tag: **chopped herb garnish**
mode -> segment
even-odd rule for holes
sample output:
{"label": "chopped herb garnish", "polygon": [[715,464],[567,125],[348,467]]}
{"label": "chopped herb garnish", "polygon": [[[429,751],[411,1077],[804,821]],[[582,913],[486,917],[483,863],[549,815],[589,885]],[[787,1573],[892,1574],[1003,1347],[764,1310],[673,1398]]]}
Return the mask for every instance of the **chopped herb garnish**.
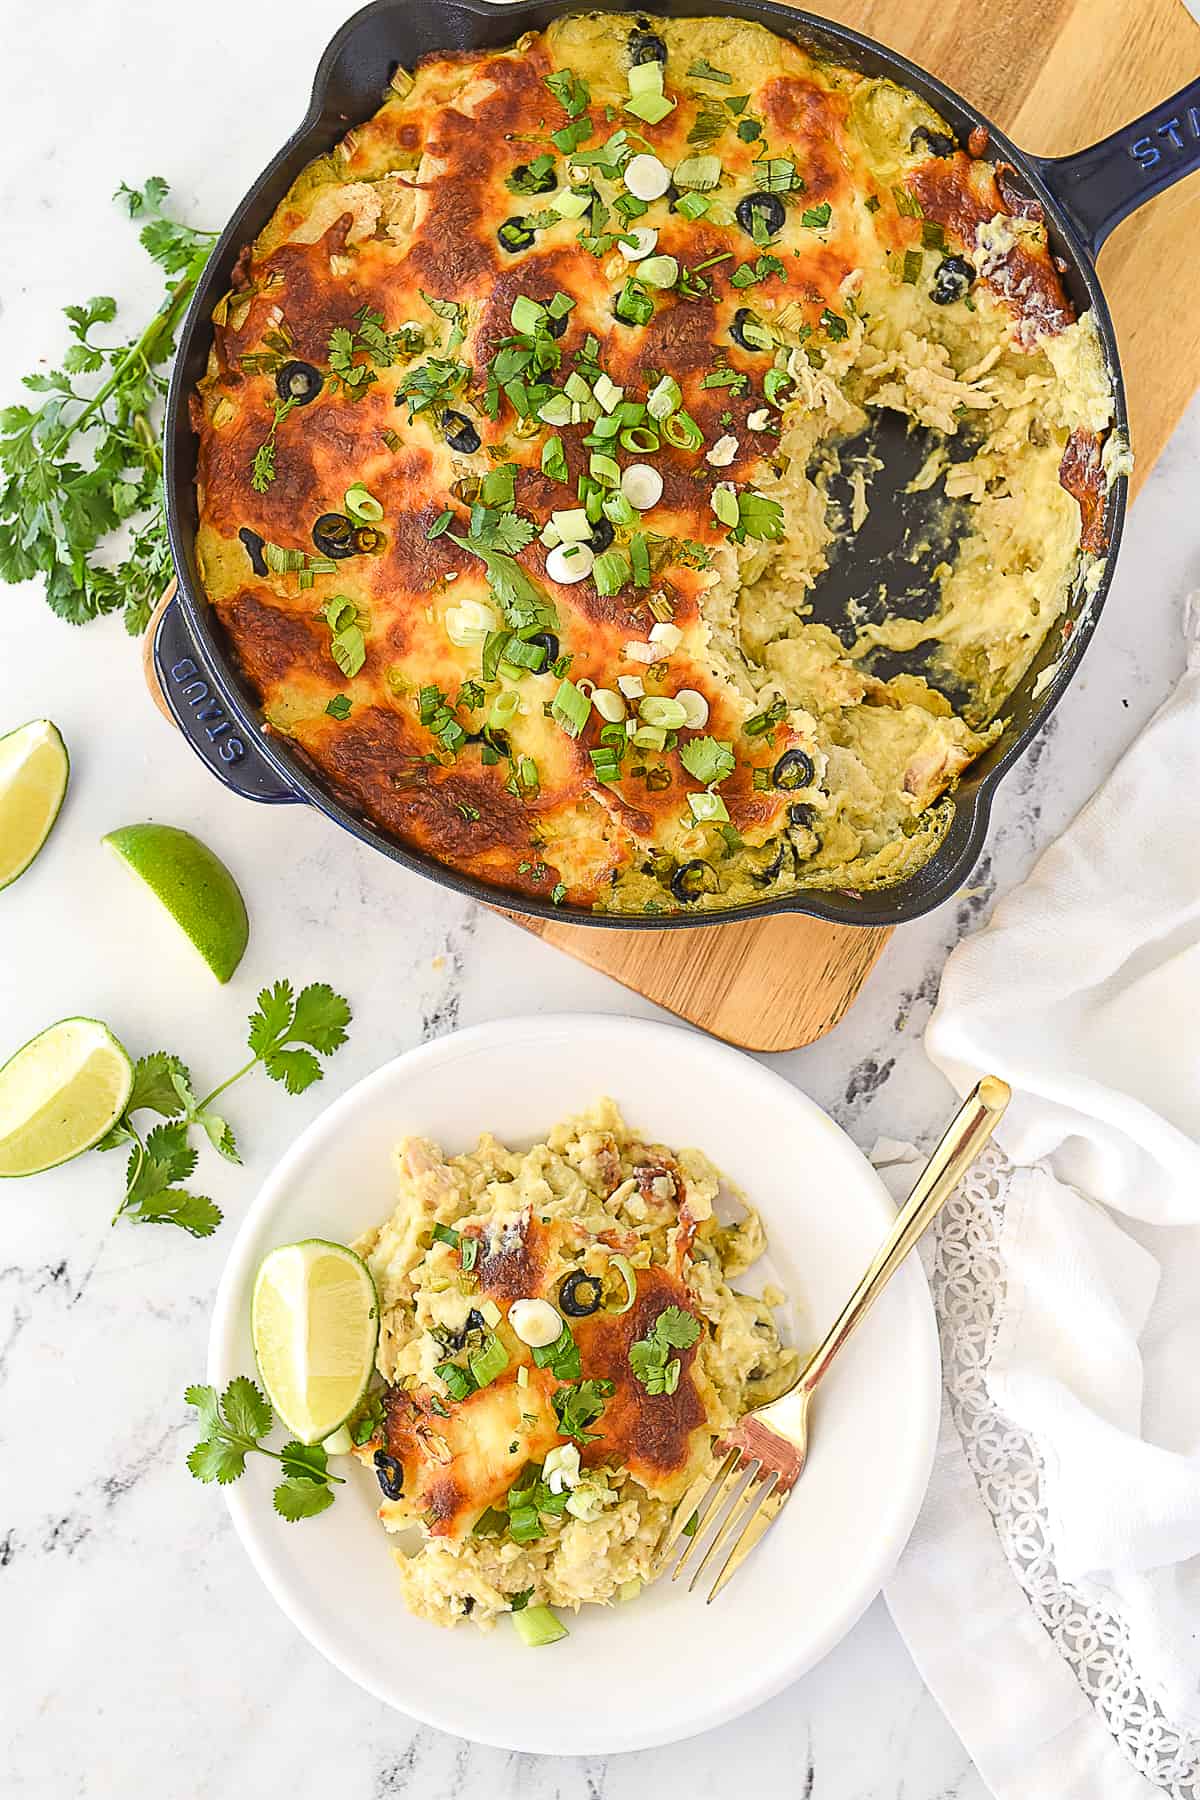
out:
{"label": "chopped herb garnish", "polygon": [[680,761],[689,774],[703,786],[709,786],[724,780],[736,768],[736,760],[729,744],[706,735],[691,739],[679,748]]}
{"label": "chopped herb garnish", "polygon": [[687,74],[689,78],[706,80],[725,85],[732,85],[733,79],[732,75],[712,65],[702,58],[694,61],[688,69]]}
{"label": "chopped herb garnish", "polygon": [[[848,335],[848,328],[844,319],[826,307],[821,313],[821,322],[831,340],[838,341],[846,339]],[[753,532],[749,535],[758,535]]]}
{"label": "chopped herb garnish", "polygon": [[350,715],[352,703],[347,695],[340,694],[330,698],[325,708],[327,714],[337,720],[345,720]]}
{"label": "chopped herb garnish", "polygon": [[694,1315],[676,1306],[668,1306],[659,1314],[648,1336],[631,1343],[628,1360],[635,1376],[651,1395],[674,1393],[678,1387],[682,1364],[672,1351],[690,1348],[700,1336],[700,1325]]}
{"label": "chopped herb garnish", "polygon": [[801,222],[803,226],[816,229],[825,228],[830,222],[832,210],[830,202],[824,202],[819,205],[805,209],[801,216]]}
{"label": "chopped herb garnish", "polygon": [[582,1444],[592,1441],[598,1434],[589,1432],[587,1427],[595,1423],[604,1411],[604,1400],[614,1393],[614,1382],[604,1378],[592,1378],[555,1391],[551,1398],[561,1434]]}
{"label": "chopped herb garnish", "polygon": [[330,651],[334,661],[348,679],[358,674],[365,660],[365,636],[360,622],[361,616],[354,602],[344,595],[334,595],[323,605],[318,616],[323,617],[331,633]]}
{"label": "chopped herb garnish", "polygon": [[454,512],[448,508],[440,514],[427,533],[427,540],[432,541],[445,533],[449,526],[454,520]]}

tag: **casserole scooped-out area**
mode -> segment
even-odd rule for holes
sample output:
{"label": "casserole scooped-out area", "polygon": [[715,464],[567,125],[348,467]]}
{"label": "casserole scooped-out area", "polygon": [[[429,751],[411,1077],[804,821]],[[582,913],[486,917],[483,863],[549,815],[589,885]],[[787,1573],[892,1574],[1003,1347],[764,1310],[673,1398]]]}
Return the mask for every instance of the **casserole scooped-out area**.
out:
{"label": "casserole scooped-out area", "polygon": [[[408,845],[514,896],[631,915],[726,909],[807,888],[864,891],[904,880],[937,850],[961,772],[1003,731],[1005,703],[1075,593],[1101,581],[1107,488],[1127,463],[1097,333],[1066,297],[1038,208],[977,131],[966,144],[913,92],[831,63],[747,21],[590,15],[566,18],[500,52],[446,53],[397,74],[381,110],[303,172],[237,269],[215,313],[210,365],[195,397],[202,580],[267,720],[345,802]],[[858,553],[874,504],[904,511],[905,530],[886,560]],[[902,493],[873,494],[898,441],[908,470]]]}

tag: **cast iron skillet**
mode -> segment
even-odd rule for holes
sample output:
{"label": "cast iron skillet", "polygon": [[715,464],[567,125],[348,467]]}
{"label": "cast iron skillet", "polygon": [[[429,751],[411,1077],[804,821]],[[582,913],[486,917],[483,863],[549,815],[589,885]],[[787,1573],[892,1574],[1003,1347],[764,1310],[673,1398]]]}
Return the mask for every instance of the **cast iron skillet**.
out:
{"label": "cast iron skillet", "polygon": [[[1057,628],[1004,709],[1011,722],[1003,737],[971,767],[954,796],[954,821],[928,865],[892,888],[869,893],[797,891],[755,906],[666,916],[616,917],[509,895],[400,844],[339,800],[285,741],[262,733],[261,715],[204,597],[195,561],[195,443],[188,417],[188,397],[204,371],[211,339],[210,310],[229,286],[233,263],[242,245],[258,235],[301,168],[378,108],[392,69],[433,51],[499,47],[571,10],[639,11],[632,0],[524,0],[516,5],[484,0],[375,0],[340,28],[319,63],[310,108],[300,128],[251,187],[216,245],[182,328],[165,426],[167,513],[179,591],[158,625],[153,655],[167,703],[192,747],[230,789],[247,798],[268,803],[307,801],[361,840],[393,859],[477,900],[507,905],[528,914],[610,928],[662,930],[793,911],[848,924],[893,925],[918,917],[947,899],[965,882],[983,847],[994,789],[1048,717],[1074,673],[1095,625],[1108,588],[1127,504],[1127,481],[1120,478],[1108,499],[1109,562],[1104,580],[1089,603],[1077,595],[1067,609],[1071,625],[1065,648]],[[1044,209],[1053,250],[1066,262],[1065,284],[1078,310],[1094,309],[1115,392],[1117,429],[1127,431],[1126,404],[1111,319],[1095,274],[1094,257],[1113,228],[1140,205],[1200,166],[1200,79],[1100,143],[1061,159],[1042,159],[1023,153],[966,102],[906,58],[839,25],[767,0],[653,0],[648,9],[672,16],[730,16],[759,21],[780,35],[812,46],[845,65],[891,79],[926,98],[965,143],[973,126],[987,125],[991,155],[1010,162]],[[880,505],[877,488],[871,513],[857,540],[849,577],[860,571],[865,591],[873,568],[897,551],[893,506]],[[1060,661],[1040,693],[1036,680],[1058,654]]]}

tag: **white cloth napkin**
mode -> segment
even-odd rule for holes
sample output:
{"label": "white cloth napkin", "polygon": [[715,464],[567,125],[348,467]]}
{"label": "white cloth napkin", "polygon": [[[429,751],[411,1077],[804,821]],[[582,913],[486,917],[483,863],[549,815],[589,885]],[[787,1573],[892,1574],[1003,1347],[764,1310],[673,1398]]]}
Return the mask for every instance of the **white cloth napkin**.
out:
{"label": "white cloth napkin", "polygon": [[[1004,1076],[1015,1095],[975,1204],[995,1238],[991,1258],[964,1254],[936,1286],[951,1388],[932,1486],[914,1537],[887,1594],[894,1617],[924,1675],[999,1800],[1120,1800],[1200,1792],[1200,596],[1187,607],[1188,667],[1178,686],[1102,789],[984,928],[950,956],[924,1045],[961,1094],[986,1070]],[[907,1175],[899,1145],[883,1149],[899,1188]],[[965,1351],[964,1321],[990,1320]],[[970,1242],[959,1208],[958,1250]]]}

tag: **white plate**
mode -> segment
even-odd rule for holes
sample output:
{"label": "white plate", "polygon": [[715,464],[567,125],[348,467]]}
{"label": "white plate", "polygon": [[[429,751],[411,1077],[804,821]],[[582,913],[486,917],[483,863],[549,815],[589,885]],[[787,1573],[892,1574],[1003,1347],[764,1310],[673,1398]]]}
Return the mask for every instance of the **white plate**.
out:
{"label": "white plate", "polygon": [[[571,1636],[552,1647],[528,1651],[504,1619],[488,1634],[463,1625],[451,1632],[409,1616],[399,1596],[372,1474],[346,1458],[334,1465],[350,1478],[333,1507],[316,1519],[286,1524],[272,1510],[273,1465],[257,1457],[227,1497],[234,1523],[260,1576],[301,1633],[344,1673],[384,1702],[446,1731],[504,1748],[535,1753],[601,1754],[671,1742],[730,1719],[770,1697],[814,1664],[848,1631],[886,1580],[910,1532],[930,1473],[939,1407],[939,1362],[934,1317],[922,1270],[914,1256],[899,1274],[831,1372],[814,1410],[813,1453],[802,1481],[767,1538],[714,1606],[663,1581],[627,1605],[568,1615]],[[517,1146],[538,1140],[559,1119],[608,1093],[649,1138],[703,1149],[760,1208],[768,1230],[771,1264],[794,1300],[797,1342],[811,1344],[834,1317],[894,1215],[885,1187],[853,1144],[808,1098],[746,1056],[689,1030],[610,1016],[509,1019],[462,1031],[404,1054],[353,1088],[314,1121],[265,1183],[237,1237],[221,1281],[210,1338],[209,1379],[218,1386],[254,1368],[248,1307],[255,1268],[270,1247],[316,1235],[347,1241],[389,1212],[395,1200],[390,1152],[402,1132],[426,1133],[454,1154],[471,1146],[482,1128]]]}

